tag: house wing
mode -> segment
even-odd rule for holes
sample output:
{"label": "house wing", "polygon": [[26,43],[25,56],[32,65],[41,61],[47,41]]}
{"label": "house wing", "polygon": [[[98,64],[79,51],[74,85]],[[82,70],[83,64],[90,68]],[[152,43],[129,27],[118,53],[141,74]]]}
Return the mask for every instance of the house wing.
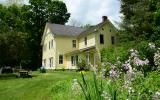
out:
{"label": "house wing", "polygon": [[82,37],[94,32],[98,31],[99,28],[101,28],[107,24],[109,24],[112,28],[113,26],[113,30],[114,28],[116,32],[117,31],[116,27],[109,21],[111,20],[106,19],[106,20],[94,26],[91,26],[91,27],[84,31],[80,34],[79,33],[79,37]]}

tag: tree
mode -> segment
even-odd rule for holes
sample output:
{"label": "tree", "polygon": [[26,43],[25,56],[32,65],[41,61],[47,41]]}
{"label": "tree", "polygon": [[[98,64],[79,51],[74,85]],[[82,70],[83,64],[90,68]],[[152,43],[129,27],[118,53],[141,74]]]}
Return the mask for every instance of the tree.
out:
{"label": "tree", "polygon": [[160,2],[159,0],[121,0],[121,13],[123,13],[123,22],[121,26],[122,29],[121,32],[122,39],[127,38],[131,40],[142,39],[150,39],[151,41],[155,40],[155,30],[154,30],[157,25],[155,23],[155,13],[156,13],[158,9],[157,5],[158,6]]}
{"label": "tree", "polygon": [[61,24],[65,24],[68,20],[70,16],[70,15],[67,11],[66,5],[62,1],[52,0],[29,0],[30,5],[25,5],[22,7],[29,11],[26,11],[28,12],[24,14],[28,15],[24,17],[27,17],[23,19],[29,20],[28,21],[25,26],[29,34],[29,40],[28,44],[31,49],[32,61],[31,59],[32,63],[33,69],[37,69],[36,68],[41,66],[41,62],[42,58],[41,56],[42,52],[40,44],[42,36],[46,22],[48,22],[48,21],[52,23]]}
{"label": "tree", "polygon": [[93,26],[90,24],[86,24],[81,26],[81,27],[85,29],[87,29]]}
{"label": "tree", "polygon": [[[67,11],[66,5],[62,1],[52,0],[29,0],[29,5],[22,5],[20,6],[15,4],[7,6],[0,4],[0,44],[1,48],[0,52],[4,52],[0,54],[0,60],[1,58],[0,64],[3,65],[9,64],[11,65],[15,65],[15,66],[21,63],[25,63],[26,66],[31,66],[32,69],[36,69],[41,66],[41,47],[40,45],[41,39],[44,29],[46,22],[50,21],[50,22],[58,24],[65,24],[68,20],[70,16],[70,15]],[[11,1],[13,0],[8,0]],[[5,62],[8,61],[7,63]]]}
{"label": "tree", "polygon": [[1,60],[0,65],[4,66],[5,65],[9,65],[15,67],[13,66],[18,66],[19,64],[23,62],[24,67],[26,64],[25,62],[24,64],[24,59],[25,61],[29,59],[29,57],[27,57],[28,51],[29,53],[26,41],[27,37],[26,35],[28,34],[25,33],[13,31],[9,31],[11,32],[4,33],[2,34],[1,32],[0,37],[0,62]]}
{"label": "tree", "polygon": [[79,27],[83,24],[75,19],[71,19],[69,23],[69,25],[77,27]]}

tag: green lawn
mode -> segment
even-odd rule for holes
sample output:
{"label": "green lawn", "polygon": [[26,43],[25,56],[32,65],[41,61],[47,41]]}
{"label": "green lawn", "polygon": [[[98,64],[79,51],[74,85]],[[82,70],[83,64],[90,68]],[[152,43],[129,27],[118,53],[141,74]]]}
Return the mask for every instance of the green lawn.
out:
{"label": "green lawn", "polygon": [[83,100],[83,96],[82,95],[78,96],[73,95],[73,91],[71,90],[72,80],[75,78],[80,78],[80,74],[78,72],[68,71],[60,72],[62,71],[52,71],[54,72],[50,72],[42,74],[38,72],[33,72],[33,78],[17,78],[14,76],[0,76],[0,100],[72,100]]}

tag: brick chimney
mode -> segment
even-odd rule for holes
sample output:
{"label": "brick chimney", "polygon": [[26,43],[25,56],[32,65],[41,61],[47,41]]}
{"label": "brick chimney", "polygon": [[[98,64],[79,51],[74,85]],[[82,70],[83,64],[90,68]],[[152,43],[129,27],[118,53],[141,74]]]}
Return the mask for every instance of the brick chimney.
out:
{"label": "brick chimney", "polygon": [[102,16],[102,22],[106,21],[108,18],[107,16]]}

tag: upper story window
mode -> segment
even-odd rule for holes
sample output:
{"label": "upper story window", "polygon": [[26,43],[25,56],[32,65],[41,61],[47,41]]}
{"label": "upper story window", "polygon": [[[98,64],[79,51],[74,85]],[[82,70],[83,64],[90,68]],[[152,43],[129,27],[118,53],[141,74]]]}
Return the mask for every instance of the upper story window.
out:
{"label": "upper story window", "polygon": [[63,64],[63,55],[59,55],[59,64]]}
{"label": "upper story window", "polygon": [[111,36],[111,44],[114,45],[115,43],[115,37],[113,36]]}
{"label": "upper story window", "polygon": [[100,34],[99,41],[100,39],[100,44],[104,44],[104,35],[102,34]]}
{"label": "upper story window", "polygon": [[52,40],[50,41],[49,42],[49,49],[53,48],[53,40]]}
{"label": "upper story window", "polygon": [[49,40],[49,50],[51,45],[50,41]]}
{"label": "upper story window", "polygon": [[75,48],[76,48],[76,40],[72,40],[72,47]]}
{"label": "upper story window", "polygon": [[87,44],[87,37],[84,38],[85,44],[86,46]]}
{"label": "upper story window", "polygon": [[51,48],[53,48],[53,40],[51,40]]}

